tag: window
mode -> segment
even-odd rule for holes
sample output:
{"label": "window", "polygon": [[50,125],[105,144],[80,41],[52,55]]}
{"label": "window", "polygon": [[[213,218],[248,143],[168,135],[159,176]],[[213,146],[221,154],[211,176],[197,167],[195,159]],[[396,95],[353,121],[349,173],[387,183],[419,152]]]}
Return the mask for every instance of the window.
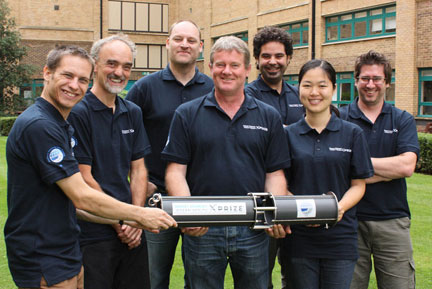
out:
{"label": "window", "polygon": [[149,32],[168,33],[169,28],[168,23],[168,4],[149,3],[117,1],[109,1],[109,30],[134,31]]}
{"label": "window", "polygon": [[[224,36],[235,36],[241,39],[247,43],[248,43],[248,32],[241,32],[239,33],[238,33],[226,35]],[[223,36],[221,36],[213,38],[213,43],[215,43],[218,39],[222,37]]]}
{"label": "window", "polygon": [[137,44],[137,56],[136,56],[134,68],[141,69],[160,69],[164,68],[167,64],[167,55],[166,46],[164,45],[141,44]]}
{"label": "window", "polygon": [[205,41],[201,40],[203,44],[202,49],[202,50],[199,55],[197,59],[198,60],[204,60],[204,42]]}
{"label": "window", "polygon": [[296,23],[283,25],[282,24],[281,28],[288,32],[292,37],[293,41],[293,47],[305,46],[308,45],[308,23],[307,21],[305,22]]}
{"label": "window", "polygon": [[396,5],[362,11],[344,14],[337,16],[326,17],[326,42],[343,41],[345,40],[358,39],[396,34]]}
{"label": "window", "polygon": [[423,116],[432,117],[432,68],[428,68],[426,69],[420,69],[419,74],[419,116]]}
{"label": "window", "polygon": [[294,86],[298,86],[298,75],[284,75],[283,78],[285,82],[289,84]]}

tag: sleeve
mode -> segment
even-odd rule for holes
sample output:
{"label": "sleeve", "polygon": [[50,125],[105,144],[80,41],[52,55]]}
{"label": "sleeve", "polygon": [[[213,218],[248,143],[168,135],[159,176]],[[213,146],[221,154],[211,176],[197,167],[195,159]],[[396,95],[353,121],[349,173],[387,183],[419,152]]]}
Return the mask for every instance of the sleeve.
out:
{"label": "sleeve", "polygon": [[39,120],[29,125],[22,135],[20,142],[21,151],[25,154],[27,159],[31,161],[32,164],[40,174],[43,181],[49,184],[52,184],[60,180],[79,172],[78,164],[73,155],[71,140],[67,133],[66,129],[49,121],[43,120]]}
{"label": "sleeve", "polygon": [[75,145],[73,149],[75,157],[80,164],[92,165],[93,158],[91,142],[92,125],[89,119],[87,114],[83,111],[73,110],[70,114],[68,120],[74,128]]}
{"label": "sleeve", "polygon": [[134,145],[132,155],[132,160],[136,160],[142,158],[147,155],[151,153],[151,148],[149,140],[142,120],[142,113],[140,109],[135,106],[135,108],[131,110],[133,118],[133,126],[136,133],[134,135],[135,137],[134,141]]}
{"label": "sleeve", "polygon": [[134,103],[140,107],[142,111],[143,115],[147,113],[146,108],[145,101],[146,103],[147,90],[147,86],[145,81],[141,81],[139,80],[134,84],[128,92],[125,99]]}
{"label": "sleeve", "polygon": [[416,124],[413,116],[407,112],[403,110],[401,117],[400,126],[398,127],[397,152],[398,155],[407,152],[413,152],[419,155],[420,149],[418,139]]}
{"label": "sleeve", "polygon": [[280,169],[286,169],[290,167],[291,161],[287,139],[286,135],[284,131],[282,122],[279,114],[275,111],[273,118],[270,135],[269,143],[267,148],[266,159],[266,169],[267,173],[276,171]]}
{"label": "sleeve", "polygon": [[190,138],[187,124],[184,118],[181,114],[178,109],[177,109],[173,117],[170,128],[166,145],[161,154],[162,159],[171,162],[175,162],[181,164],[188,164],[191,158],[191,153]]}
{"label": "sleeve", "polygon": [[371,160],[368,143],[367,144],[366,138],[361,128],[357,126],[355,126],[353,131],[352,148],[350,170],[350,179],[363,179],[368,178],[373,176],[374,172]]}

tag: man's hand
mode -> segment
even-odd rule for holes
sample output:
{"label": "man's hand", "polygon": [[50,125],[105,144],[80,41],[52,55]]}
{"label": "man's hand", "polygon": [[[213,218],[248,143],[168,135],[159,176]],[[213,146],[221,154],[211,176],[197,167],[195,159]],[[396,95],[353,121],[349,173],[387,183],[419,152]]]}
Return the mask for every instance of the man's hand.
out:
{"label": "man's hand", "polygon": [[187,235],[198,237],[202,236],[207,232],[209,228],[207,227],[183,227],[185,228],[181,228],[181,232]]}
{"label": "man's hand", "polygon": [[117,225],[113,225],[113,226],[116,231],[121,242],[127,244],[130,250],[131,249],[138,247],[141,243],[141,241],[142,229],[133,228],[133,227],[123,224],[124,225],[115,224]]}
{"label": "man's hand", "polygon": [[164,230],[170,227],[177,227],[177,223],[169,214],[162,210],[158,208],[141,208],[141,217],[137,224],[139,228],[147,230],[154,233],[159,233],[160,230]]}
{"label": "man's hand", "polygon": [[272,226],[272,227],[265,230],[267,234],[271,237],[278,239],[279,238],[286,238],[284,237],[288,234],[291,234],[291,230],[289,224],[288,226],[284,226],[280,224],[276,224]]}
{"label": "man's hand", "polygon": [[148,198],[152,196],[155,192],[157,188],[157,186],[153,183],[149,181],[147,186],[146,197]]}

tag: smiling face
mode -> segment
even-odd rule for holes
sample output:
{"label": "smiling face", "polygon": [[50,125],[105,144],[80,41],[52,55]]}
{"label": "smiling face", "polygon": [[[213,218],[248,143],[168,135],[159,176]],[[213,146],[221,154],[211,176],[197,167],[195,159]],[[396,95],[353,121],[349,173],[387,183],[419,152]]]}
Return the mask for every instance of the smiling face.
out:
{"label": "smiling face", "polygon": [[309,70],[305,73],[300,83],[299,88],[300,99],[303,104],[305,108],[307,113],[322,113],[326,112],[330,113],[329,107],[330,107],[332,101],[332,97],[334,93],[334,87],[328,76],[322,68],[318,67]]}
{"label": "smiling face", "polygon": [[198,29],[195,25],[187,21],[184,21],[177,24],[173,27],[170,35],[166,42],[166,46],[168,53],[168,57],[171,63],[175,65],[178,64],[182,65],[189,64],[194,64],[199,55],[202,50],[202,42],[200,41],[200,37]]}
{"label": "smiling face", "polygon": [[[359,94],[359,98],[362,103],[367,106],[371,106],[380,105],[384,102],[385,93],[390,84],[385,80],[384,65],[372,64],[374,65],[364,65],[361,67],[358,79],[356,79],[355,84],[357,88]],[[382,79],[381,83],[376,83],[378,82],[371,80],[375,78],[376,79]],[[372,79],[366,82],[361,80],[366,78]]]}
{"label": "smiling face", "polygon": [[265,44],[261,46],[261,51],[258,59],[257,60],[258,66],[263,79],[269,84],[277,84],[282,81],[283,75],[288,66],[290,59],[291,58],[285,54],[285,48],[283,44],[279,42],[272,41]]}
{"label": "smiling face", "polygon": [[121,41],[115,40],[107,43],[101,47],[95,67],[95,74],[94,85],[99,89],[101,89],[108,93],[117,94],[121,92],[126,86],[130,76],[133,63],[132,64],[133,59],[132,52],[128,45]]}
{"label": "smiling face", "polygon": [[227,50],[216,51],[213,55],[213,63],[209,65],[214,82],[216,93],[223,95],[229,96],[239,94],[243,92],[245,80],[248,75],[250,71],[250,65],[246,67],[244,55],[237,51],[234,49],[229,51]]}
{"label": "smiling face", "polygon": [[45,66],[44,69],[44,74],[45,86],[41,96],[52,104],[62,115],[66,119],[70,111],[76,103],[77,103],[82,99],[88,87],[92,70],[92,66],[89,61],[79,56],[66,55],[61,58],[60,64],[53,72]]}

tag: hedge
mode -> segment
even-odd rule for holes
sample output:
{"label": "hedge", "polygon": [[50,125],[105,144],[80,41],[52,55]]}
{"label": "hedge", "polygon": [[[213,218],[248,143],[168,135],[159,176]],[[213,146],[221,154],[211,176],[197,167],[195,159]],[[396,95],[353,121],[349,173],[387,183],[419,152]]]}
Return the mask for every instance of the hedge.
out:
{"label": "hedge", "polygon": [[416,172],[421,173],[428,174],[432,175],[432,134],[424,133],[418,133],[419,142],[420,146],[420,153],[418,161],[416,167]]}
{"label": "hedge", "polygon": [[9,133],[17,117],[15,116],[11,116],[13,117],[0,117],[0,135],[3,136],[7,136]]}

